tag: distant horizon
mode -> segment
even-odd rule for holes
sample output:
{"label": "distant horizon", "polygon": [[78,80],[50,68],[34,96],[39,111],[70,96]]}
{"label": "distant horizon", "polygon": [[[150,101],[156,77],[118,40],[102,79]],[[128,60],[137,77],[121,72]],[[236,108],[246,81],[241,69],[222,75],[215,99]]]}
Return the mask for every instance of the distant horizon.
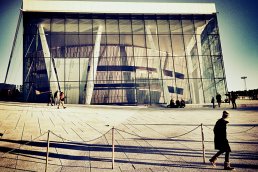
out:
{"label": "distant horizon", "polygon": [[[215,3],[218,14],[218,22],[220,31],[220,35],[226,76],[227,87],[229,91],[238,91],[245,90],[245,86],[242,76],[247,76],[246,82],[247,90],[253,90],[258,88],[258,79],[257,75],[258,71],[257,67],[258,61],[258,49],[257,45],[258,39],[258,22],[256,18],[257,14],[256,9],[258,6],[258,2],[254,2],[250,0],[243,1],[239,0],[164,0],[160,1],[161,2],[179,2],[194,3],[192,2],[201,3]],[[7,67],[10,55],[12,43],[17,23],[19,11],[21,4],[21,0],[2,0],[0,11],[0,25],[3,26],[0,35],[1,38],[0,43],[0,53],[1,51],[0,62],[0,83],[4,82]],[[10,70],[7,81],[7,83],[15,83],[15,85],[22,85],[22,41],[18,40],[16,44],[16,50],[14,54]],[[154,0],[140,0],[139,2],[157,2]],[[20,33],[19,38],[23,35]],[[117,0],[112,1],[119,2]]]}

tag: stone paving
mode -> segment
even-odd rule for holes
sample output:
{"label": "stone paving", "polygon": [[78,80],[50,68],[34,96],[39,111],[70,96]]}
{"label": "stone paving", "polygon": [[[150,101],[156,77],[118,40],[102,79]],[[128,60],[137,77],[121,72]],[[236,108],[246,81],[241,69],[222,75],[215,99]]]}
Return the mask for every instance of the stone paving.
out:
{"label": "stone paving", "polygon": [[[222,105],[222,107],[213,109],[209,105],[205,106],[199,106],[190,105],[183,109],[173,109],[161,107],[135,106],[105,106],[67,105],[67,109],[59,109],[55,106],[47,106],[43,104],[20,103],[0,102],[0,133],[4,133],[0,140],[0,171],[45,171],[47,143],[47,134],[50,129],[50,138],[49,158],[47,171],[82,171],[86,172],[103,171],[139,172],[168,171],[220,171],[223,167],[224,158],[222,155],[218,160],[217,167],[213,167],[208,163],[208,159],[215,153],[213,141],[213,134],[212,130],[216,120],[220,118],[223,110],[227,110],[231,114],[230,123],[228,127],[228,137],[232,150],[230,158],[232,165],[239,171],[257,171],[258,167],[258,103],[242,103],[239,109],[231,109],[229,105]],[[112,169],[112,128],[114,125],[115,149],[115,160],[114,169]],[[201,131],[201,123],[203,124],[205,152],[205,159],[206,163],[203,163],[203,159]]]}

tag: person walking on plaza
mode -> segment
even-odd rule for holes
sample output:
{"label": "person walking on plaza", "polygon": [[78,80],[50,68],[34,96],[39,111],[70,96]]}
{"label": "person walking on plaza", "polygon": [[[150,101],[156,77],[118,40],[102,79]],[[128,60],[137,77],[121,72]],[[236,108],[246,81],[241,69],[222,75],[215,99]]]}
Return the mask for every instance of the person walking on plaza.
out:
{"label": "person walking on plaza", "polygon": [[237,107],[236,102],[237,96],[232,90],[231,94],[231,98],[233,109],[236,109]]}
{"label": "person walking on plaza", "polygon": [[211,100],[211,102],[214,109],[215,107],[215,100],[213,96]]}
{"label": "person walking on plaza", "polygon": [[57,109],[58,107],[58,110],[61,103],[64,109],[66,108],[64,105],[64,101],[65,97],[64,92],[60,92],[60,98],[59,103]]}
{"label": "person walking on plaza", "polygon": [[224,170],[234,170],[234,168],[230,166],[229,157],[230,151],[231,153],[231,147],[230,149],[229,143],[227,139],[227,125],[229,122],[228,123],[229,114],[227,111],[223,111],[222,118],[217,121],[215,125],[213,130],[214,132],[214,137],[215,149],[220,150],[210,159],[209,160],[213,166],[217,166],[216,165],[215,163],[218,157],[225,152],[225,159],[224,166]]}
{"label": "person walking on plaza", "polygon": [[217,104],[218,102],[218,107],[220,107],[221,103],[221,95],[218,93],[216,96]]}

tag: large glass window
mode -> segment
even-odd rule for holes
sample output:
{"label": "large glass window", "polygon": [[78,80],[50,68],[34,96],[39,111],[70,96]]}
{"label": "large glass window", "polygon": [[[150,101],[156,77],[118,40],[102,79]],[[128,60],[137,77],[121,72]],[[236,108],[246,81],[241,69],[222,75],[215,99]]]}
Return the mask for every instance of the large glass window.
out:
{"label": "large glass window", "polygon": [[218,93],[225,95],[227,90],[223,64],[222,50],[219,35],[216,14],[210,15],[155,15],[133,14],[129,15],[123,14],[83,14],[49,13],[25,13],[24,18],[24,91],[26,101],[41,102],[47,102],[47,97],[35,95],[35,90],[43,91],[59,89],[67,94],[66,103],[113,104],[144,104],[169,103],[170,99],[183,99],[188,103],[209,103],[211,98]]}

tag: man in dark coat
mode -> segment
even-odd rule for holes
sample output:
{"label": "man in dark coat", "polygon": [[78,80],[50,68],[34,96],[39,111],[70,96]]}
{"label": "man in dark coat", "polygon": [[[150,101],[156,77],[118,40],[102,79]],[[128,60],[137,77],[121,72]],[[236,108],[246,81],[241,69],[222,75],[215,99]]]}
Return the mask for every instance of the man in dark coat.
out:
{"label": "man in dark coat", "polygon": [[227,124],[229,123],[228,120],[229,114],[227,111],[223,111],[223,113],[222,118],[217,121],[213,130],[214,132],[215,138],[214,136],[215,149],[220,150],[209,160],[213,166],[216,166],[215,163],[218,157],[225,152],[225,156],[224,169],[227,170],[234,170],[234,168],[230,166],[229,159],[229,154],[231,151],[227,138]]}
{"label": "man in dark coat", "polygon": [[237,97],[236,92],[235,94],[232,90],[231,95],[231,97],[233,109],[236,109],[237,108],[236,101]]}
{"label": "man in dark coat", "polygon": [[217,104],[218,102],[218,107],[220,107],[222,100],[221,95],[218,93],[216,96]]}

